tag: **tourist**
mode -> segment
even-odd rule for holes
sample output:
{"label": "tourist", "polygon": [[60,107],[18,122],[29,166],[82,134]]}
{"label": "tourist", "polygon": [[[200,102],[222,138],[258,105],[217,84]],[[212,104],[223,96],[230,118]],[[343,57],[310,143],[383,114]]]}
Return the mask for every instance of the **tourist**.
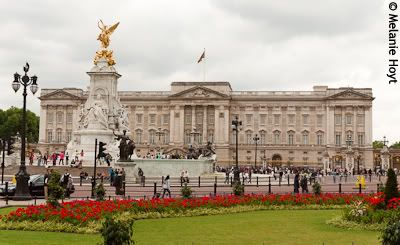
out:
{"label": "tourist", "polygon": [[109,172],[110,180],[110,185],[113,186],[114,186],[115,172],[113,168],[111,167],[109,167],[108,172]]}
{"label": "tourist", "polygon": [[68,198],[70,197],[70,192],[72,188],[72,177],[68,171],[66,168],[65,173],[60,179],[60,183],[63,188],[65,192],[65,197]]}
{"label": "tourist", "polygon": [[37,165],[40,166],[41,166],[42,156],[43,155],[39,152],[37,156]]}
{"label": "tourist", "polygon": [[184,183],[184,170],[182,170],[180,176],[180,180],[181,184]]}
{"label": "tourist", "polygon": [[185,183],[189,183],[189,175],[187,170],[185,170],[184,177],[184,181]]}
{"label": "tourist", "polygon": [[57,156],[58,155],[54,152],[52,155],[52,158],[53,166],[56,166]]}
{"label": "tourist", "polygon": [[294,193],[299,193],[299,174],[297,171],[294,178]]}
{"label": "tourist", "polygon": [[144,173],[142,169],[140,168],[138,168],[138,174],[140,182],[140,185],[143,186],[144,186]]}
{"label": "tourist", "polygon": [[45,153],[43,159],[45,165],[47,166],[48,154],[49,153]]}
{"label": "tourist", "polygon": [[168,174],[164,180],[162,187],[163,187],[163,191],[162,198],[164,198],[166,191],[171,199],[170,184],[170,178]]}
{"label": "tourist", "polygon": [[64,153],[62,150],[61,153],[59,155],[59,165],[61,165],[61,162],[63,166],[64,164]]}
{"label": "tourist", "polygon": [[227,169],[226,168],[225,175],[225,179],[224,183],[227,184],[229,184],[229,179],[230,171]]}
{"label": "tourist", "polygon": [[69,156],[68,152],[65,152],[66,165],[70,164],[69,163]]}
{"label": "tourist", "polygon": [[44,192],[45,200],[48,200],[48,185],[51,172],[51,171],[48,167],[46,174],[44,176]]}
{"label": "tourist", "polygon": [[308,193],[308,189],[307,176],[304,174],[301,179],[300,184],[300,185],[302,189],[302,193]]}

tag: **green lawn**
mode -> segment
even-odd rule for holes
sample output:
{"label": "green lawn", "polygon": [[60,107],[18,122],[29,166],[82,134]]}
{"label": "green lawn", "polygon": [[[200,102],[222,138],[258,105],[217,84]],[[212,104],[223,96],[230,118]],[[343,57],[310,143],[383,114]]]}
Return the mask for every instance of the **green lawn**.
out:
{"label": "green lawn", "polygon": [[0,208],[0,215],[8,214],[8,213],[17,209],[17,207],[6,207],[4,208]]}
{"label": "green lawn", "polygon": [[[137,245],[153,244],[246,244],[323,244],[327,245],[336,244],[362,245],[369,244],[379,244],[377,232],[365,231],[350,231],[329,226],[325,224],[326,220],[340,214],[340,210],[285,210],[281,211],[262,211],[212,216],[142,220],[136,222],[134,226],[134,234]],[[16,231],[0,231],[0,244],[38,244],[42,245],[51,244],[98,244],[101,240],[100,235],[86,235],[59,233]]]}

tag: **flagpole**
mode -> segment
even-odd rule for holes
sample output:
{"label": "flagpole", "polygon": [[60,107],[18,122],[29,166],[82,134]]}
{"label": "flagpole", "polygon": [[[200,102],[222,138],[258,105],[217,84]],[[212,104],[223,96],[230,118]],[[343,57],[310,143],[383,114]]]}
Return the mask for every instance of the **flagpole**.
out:
{"label": "flagpole", "polygon": [[205,47],[204,50],[204,57],[203,72],[203,82],[207,81],[206,80],[206,60],[205,51]]}

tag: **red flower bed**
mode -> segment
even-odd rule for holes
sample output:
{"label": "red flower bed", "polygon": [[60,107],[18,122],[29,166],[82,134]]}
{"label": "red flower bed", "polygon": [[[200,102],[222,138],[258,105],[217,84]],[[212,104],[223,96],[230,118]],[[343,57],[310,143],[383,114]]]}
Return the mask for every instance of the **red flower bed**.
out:
{"label": "red flower bed", "polygon": [[104,216],[125,211],[136,212],[151,212],[176,211],[195,208],[209,208],[228,207],[240,205],[294,205],[298,206],[311,204],[324,205],[338,205],[349,204],[357,200],[370,203],[375,203],[375,195],[355,194],[324,194],[320,195],[304,194],[290,195],[292,194],[278,195],[272,194],[270,195],[251,195],[237,196],[231,195],[185,199],[176,199],[170,198],[166,199],[138,200],[93,201],[89,200],[83,201],[75,201],[63,203],[60,208],[49,205],[28,206],[27,208],[20,208],[5,215],[0,217],[3,221],[21,221],[26,220],[41,221],[54,220],[60,222],[66,222],[74,224],[83,224],[89,221],[101,220]]}
{"label": "red flower bed", "polygon": [[400,209],[400,198],[393,198],[391,199],[390,199],[388,204],[387,207],[389,209]]}

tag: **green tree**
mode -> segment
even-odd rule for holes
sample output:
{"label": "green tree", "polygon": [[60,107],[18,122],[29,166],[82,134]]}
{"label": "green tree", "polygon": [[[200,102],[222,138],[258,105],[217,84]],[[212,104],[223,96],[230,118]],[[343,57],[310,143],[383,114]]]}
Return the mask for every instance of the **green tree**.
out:
{"label": "green tree", "polygon": [[[17,132],[21,132],[22,125],[21,120],[22,122],[22,109],[14,107],[4,110],[0,109],[0,138],[6,138],[12,136],[16,136]],[[27,118],[26,116],[27,121],[26,136],[29,143],[37,143],[39,135],[39,117],[34,113],[28,110],[27,111]]]}
{"label": "green tree", "polygon": [[389,168],[387,174],[387,179],[384,192],[385,194],[385,203],[388,204],[389,200],[395,197],[398,197],[399,195],[397,179],[396,175],[393,169],[391,168]]}
{"label": "green tree", "polygon": [[390,146],[390,148],[395,149],[400,149],[400,142],[396,142]]}
{"label": "green tree", "polygon": [[382,141],[374,140],[372,144],[374,149],[379,149],[383,148],[384,145]]}

